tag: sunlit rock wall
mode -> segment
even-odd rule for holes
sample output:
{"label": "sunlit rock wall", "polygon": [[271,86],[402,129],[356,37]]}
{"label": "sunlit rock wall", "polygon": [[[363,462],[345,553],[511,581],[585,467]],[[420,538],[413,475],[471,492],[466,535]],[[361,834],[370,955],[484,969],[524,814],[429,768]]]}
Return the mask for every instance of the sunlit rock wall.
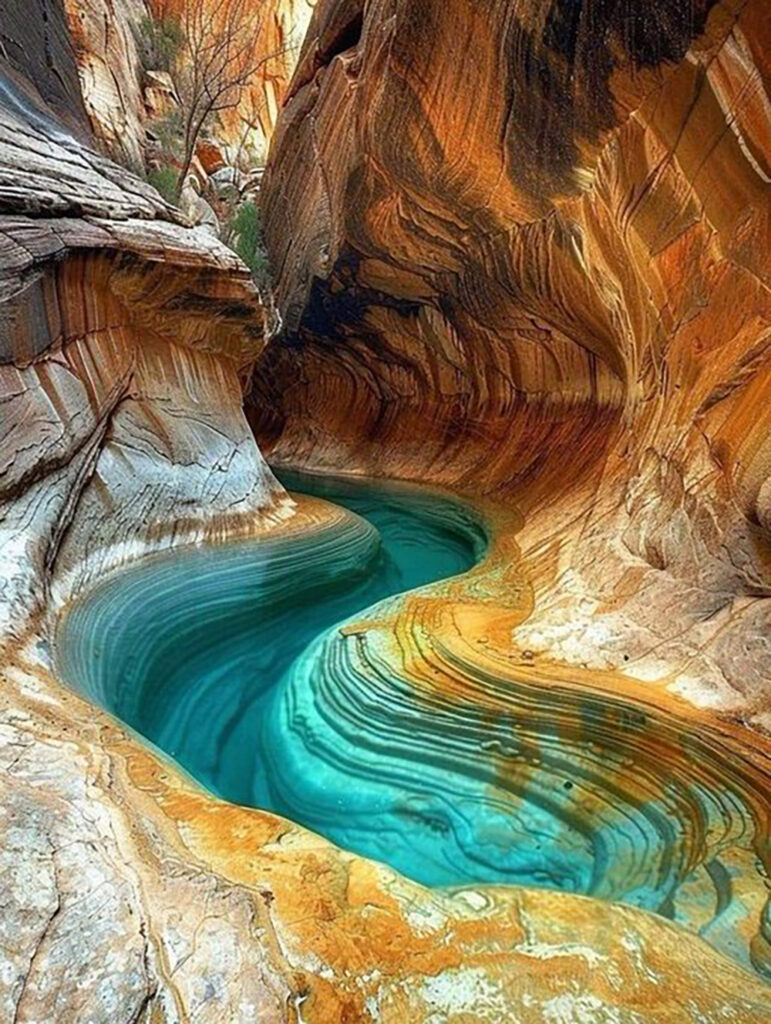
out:
{"label": "sunlit rock wall", "polygon": [[[61,42],[74,56],[79,87],[71,90],[72,100],[83,105],[94,134],[103,148],[115,159],[135,170],[143,169],[145,161],[145,130],[155,113],[146,106],[146,82],[137,42],[148,19],[180,18],[184,0],[55,0],[54,12],[63,11],[65,17]],[[243,31],[254,36],[254,64],[257,69],[248,89],[235,107],[224,111],[213,133],[229,159],[247,158],[256,165],[264,164],[280,108],[300,52],[301,45],[314,5],[314,0],[263,0],[253,5],[252,17],[244,20]],[[7,19],[6,30],[2,34],[11,48],[24,46],[28,20],[40,26],[44,19],[15,18],[0,13],[0,28]],[[211,0],[205,0],[201,8],[216,14],[217,5]]]}
{"label": "sunlit rock wall", "polygon": [[[140,751],[107,717],[65,691],[51,673],[49,624],[64,600],[108,569],[138,554],[179,542],[253,532],[277,520],[292,507],[262,460],[242,412],[242,384],[264,339],[263,311],[244,265],[208,234],[185,226],[151,189],[83,144],[87,129],[73,61],[61,47],[53,70],[51,40],[64,39],[61,19],[48,23],[38,22],[0,76],[0,700],[0,1019],[4,1020],[131,1021],[157,1019],[237,1020],[239,1005],[258,1006],[265,1019],[280,1020],[288,991],[276,963],[260,942],[244,943],[255,917],[254,897],[236,882],[213,876],[194,855],[185,868],[183,848],[159,837],[170,820],[163,812],[150,824],[141,809],[140,783],[124,773]],[[31,79],[18,77],[26,56]],[[127,757],[116,756],[115,742],[126,745]]]}
{"label": "sunlit rock wall", "polygon": [[4,401],[0,537],[3,627],[22,634],[53,588],[60,599],[88,578],[146,548],[250,527],[257,514],[281,503],[283,493],[262,460],[242,412],[242,382],[264,341],[263,311],[245,266],[209,235],[179,223],[153,190],[80,144],[10,79],[3,81],[9,99],[0,109],[3,165],[0,169],[0,377]]}
{"label": "sunlit rock wall", "polygon": [[253,79],[237,107],[222,114],[223,133],[233,159],[238,153],[253,165],[264,166],[276,127],[277,119],[301,50],[302,44],[316,0],[265,0],[253,6],[259,27],[255,37],[255,64],[260,64]]}
{"label": "sunlit rock wall", "polygon": [[[242,15],[234,20],[241,38],[236,40],[239,47],[243,45],[250,49],[250,61],[254,71],[237,102],[221,111],[215,124],[208,126],[218,145],[222,147],[230,163],[247,161],[254,166],[263,166],[275,130],[277,117],[300,53],[302,43],[316,0],[256,0],[242,7]],[[148,10],[157,18],[176,18],[184,25],[185,11],[198,9],[216,25],[224,20],[229,7],[211,0],[147,0]]]}
{"label": "sunlit rock wall", "polygon": [[280,462],[434,480],[512,497],[526,516],[519,538],[535,591],[534,613],[513,633],[512,644],[537,658],[627,673],[769,728],[769,579],[768,575],[771,454],[769,384],[769,63],[771,28],[764,0],[636,4],[493,2],[324,1],[316,11],[280,123],[264,188],[266,233],[284,322],[284,338],[267,349],[255,380],[253,418],[261,444]]}
{"label": "sunlit rock wall", "polygon": [[[91,577],[131,555],[171,542],[256,528],[305,536],[295,553],[297,578],[303,579],[306,551],[341,542],[340,513],[311,502],[277,525],[283,501],[244,427],[237,388],[262,342],[261,312],[242,266],[206,235],[188,229],[143,185],[84,147],[51,119],[33,95],[3,77],[0,128],[0,361],[3,442],[0,506],[3,614],[0,677],[0,1019],[20,1021],[329,1022],[515,1019],[525,1024],[587,1018],[693,1024],[771,1021],[771,998],[763,982],[673,923],[638,910],[563,893],[468,887],[457,893],[428,891],[281,818],[218,801],[51,674],[45,616]],[[444,595],[418,594],[392,611],[406,626],[379,625],[391,665],[423,671],[419,650],[401,647],[401,638],[415,629],[413,603],[484,630],[491,658],[503,647],[474,602],[527,604],[509,583],[519,577],[510,530],[495,561],[471,580],[455,581]],[[88,133],[73,60],[51,60],[64,36],[53,4],[29,4],[38,42],[7,53],[15,69],[34,57],[38,87],[80,136]],[[564,437],[571,441],[577,415],[599,463],[622,404],[623,388],[597,363],[607,415],[597,415],[594,397],[566,404]],[[472,629],[461,635],[442,627],[448,662],[458,666],[471,643],[485,694],[489,674]],[[373,462],[356,403],[350,402],[353,441],[341,449],[346,467]],[[417,414],[392,436],[395,446],[413,436],[410,472],[418,472],[422,441],[435,443]],[[301,386],[306,369],[299,354],[290,384]],[[357,630],[335,638],[366,650]],[[508,438],[509,410],[503,410],[498,447]],[[426,388],[414,404],[430,411],[433,395]],[[755,912],[745,931],[755,939],[760,925]],[[334,447],[315,427],[328,461]],[[576,347],[576,379],[587,360]],[[542,420],[547,435],[557,401]],[[491,439],[476,451],[491,460]],[[329,384],[338,408],[345,393]],[[543,478],[556,492],[555,473]]]}
{"label": "sunlit rock wall", "polygon": [[94,133],[112,157],[135,170],[144,168],[145,112],[143,89],[143,73],[137,43],[137,33],[149,12],[145,0],[63,0],[69,33],[75,53],[81,92]]}

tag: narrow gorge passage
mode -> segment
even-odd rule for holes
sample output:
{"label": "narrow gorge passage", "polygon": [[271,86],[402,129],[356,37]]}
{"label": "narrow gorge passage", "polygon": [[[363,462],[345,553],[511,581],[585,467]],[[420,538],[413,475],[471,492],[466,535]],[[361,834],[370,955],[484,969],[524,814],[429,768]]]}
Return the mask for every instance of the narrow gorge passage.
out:
{"label": "narrow gorge passage", "polygon": [[[764,972],[768,816],[763,773],[714,737],[629,700],[595,696],[566,679],[549,682],[495,663],[493,653],[452,649],[425,609],[453,606],[453,579],[484,559],[483,581],[497,559],[472,508],[417,488],[286,474],[286,486],[336,503],[321,505],[317,528],[294,535],[156,555],[107,579],[74,604],[57,629],[57,659],[60,676],[171,755],[209,790],[235,803],[271,810],[320,833],[345,849],[379,860],[426,886],[513,884],[572,892],[638,906],[678,921],[739,962]],[[463,586],[475,591],[473,571]]]}

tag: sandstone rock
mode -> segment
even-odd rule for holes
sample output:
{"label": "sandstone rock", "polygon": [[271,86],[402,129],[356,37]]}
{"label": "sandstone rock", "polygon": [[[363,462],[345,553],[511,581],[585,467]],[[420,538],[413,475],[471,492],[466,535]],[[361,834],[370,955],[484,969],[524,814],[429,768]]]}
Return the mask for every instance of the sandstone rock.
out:
{"label": "sandstone rock", "polygon": [[[90,138],[90,126],[81,94],[74,50],[62,3],[51,4],[46,0],[30,0],[30,3],[4,3],[0,9],[0,62],[4,76],[11,75],[17,88],[36,90],[38,94],[69,131],[74,133],[82,140]],[[3,83],[3,104],[16,104],[15,94],[10,98]]]}
{"label": "sandstone rock", "polygon": [[64,5],[71,38],[74,45],[82,94],[94,133],[102,141],[113,158],[137,171],[144,167],[144,100],[142,90],[142,70],[135,37],[142,18],[148,15],[143,0],[66,0]]}
{"label": "sandstone rock", "polygon": [[526,515],[520,539],[537,594],[533,615],[512,634],[512,644],[576,666],[617,670],[683,694],[692,703],[766,722],[771,664],[766,530],[769,470],[769,188],[768,21],[762,0],[710,2],[685,9],[662,1],[628,23],[601,4],[452,3],[325,2],[317,9],[296,70],[263,187],[265,233],[288,344],[270,345],[256,374],[253,423],[273,459],[288,463],[425,479],[508,496]]}
{"label": "sandstone rock", "polygon": [[196,155],[207,175],[211,176],[225,167],[225,159],[220,149],[216,144],[209,140],[203,140],[196,146]]}
{"label": "sandstone rock", "polygon": [[199,225],[215,237],[219,235],[219,223],[213,208],[200,194],[200,185],[196,175],[188,175],[180,195],[180,207],[184,213],[193,224]]}
{"label": "sandstone rock", "polygon": [[[254,46],[254,65],[256,69],[253,80],[237,105],[222,112],[218,120],[217,142],[225,151],[225,159],[232,164],[255,164],[264,165],[281,106],[287,90],[316,0],[265,0],[252,6],[252,15],[243,28]],[[185,0],[148,0],[149,7],[156,16],[177,16],[184,7]],[[222,17],[225,7],[212,3],[207,9],[215,18]]]}
{"label": "sandstone rock", "polygon": [[143,97],[145,109],[148,119],[155,120],[168,116],[179,106],[179,99],[174,81],[169,73],[164,71],[150,70],[144,72],[144,80]]}
{"label": "sandstone rock", "polygon": [[[203,227],[194,229],[159,218],[166,215],[180,219],[151,188],[67,137],[42,112],[36,129],[0,109],[0,202],[18,212],[0,219],[3,259],[0,271],[0,337],[6,433],[3,530],[6,572],[2,613],[17,632],[47,593],[56,562],[74,573],[81,562],[97,574],[101,559],[153,539],[172,538],[181,531],[220,530],[219,509],[237,521],[271,504],[280,491],[262,462],[241,413],[239,374],[245,373],[263,344],[263,313],[245,267]],[[14,559],[32,571],[10,570]],[[200,510],[190,518],[192,496]]]}
{"label": "sandstone rock", "polygon": [[[491,719],[516,688],[570,687],[565,729],[579,729],[585,691],[596,705],[611,688],[670,722],[702,731],[723,779],[742,787],[766,816],[768,745],[745,729],[620,675],[545,667],[540,652],[567,623],[563,658],[573,657],[571,625],[593,615],[605,655],[612,627],[631,640],[630,608],[650,632],[684,628],[677,642],[726,643],[726,665],[737,662],[736,635],[754,640],[759,604],[746,510],[765,504],[765,428],[753,399],[764,352],[756,333],[764,310],[750,204],[726,240],[736,198],[709,195],[729,170],[733,189],[755,183],[734,152],[760,163],[757,129],[743,128],[742,104],[755,103],[756,3],[707,30],[676,69],[697,79],[688,111],[718,91],[736,118],[710,147],[683,112],[679,136],[659,102],[673,70],[613,71],[613,88],[633,112],[599,142],[579,141],[585,167],[575,187],[572,161],[526,151],[515,173],[540,179],[537,195],[510,183],[499,135],[485,136],[486,103],[501,106],[499,80],[479,58],[482,44],[531,74],[528,44],[544,27],[535,16],[524,37],[512,5],[372,3],[322,9],[286,119],[299,125],[296,150],[282,134],[270,192],[271,237],[293,349],[276,346],[264,360],[256,391],[270,406],[252,412],[280,457],[462,482],[521,505],[525,527],[508,507],[497,523],[495,557],[445,590],[408,595],[373,624],[380,660],[417,693],[470,702]],[[335,530],[338,513],[320,501],[292,505],[263,462],[242,416],[240,386],[264,345],[263,313],[244,265],[202,228],[192,228],[149,187],[92,152],[16,86],[0,79],[0,371],[4,444],[0,468],[0,674],[0,859],[0,1014],[19,1021],[457,1021],[771,1022],[769,987],[680,926],[639,910],[563,893],[474,887],[433,893],[273,815],[221,803],[54,678],[49,650],[56,614],[97,576],[135,556],[183,541],[299,530],[312,539]],[[743,874],[736,874],[747,917],[741,926],[758,964],[768,963],[767,928]],[[654,747],[659,773],[682,773],[690,752],[671,740]],[[452,122],[440,148],[441,125],[462,100],[489,146],[478,149],[467,118]],[[705,608],[734,595],[722,635]],[[563,45],[576,35],[558,11],[549,30]],[[529,627],[525,680],[510,658]],[[651,218],[668,241],[662,250],[642,244]],[[644,198],[664,189],[662,221],[652,217]],[[651,23],[668,45],[670,26],[655,4]],[[452,87],[442,54],[472,90]],[[279,224],[297,219],[297,238],[283,241]],[[359,131],[379,152],[360,160]],[[519,133],[524,118],[521,95],[510,116]],[[362,646],[355,628],[333,642]],[[582,193],[590,165],[597,167],[594,190]],[[712,166],[727,138],[731,160]],[[560,185],[547,213],[534,210]],[[646,171],[631,193],[621,183]],[[698,806],[688,820],[698,840]],[[752,708],[754,683],[740,705]]]}
{"label": "sandstone rock", "polygon": [[[93,801],[105,718],[90,736],[91,710],[76,726],[64,692],[53,698],[59,709],[46,727],[5,684],[19,662],[19,645],[30,644],[26,690],[34,705],[53,707],[44,614],[95,576],[145,550],[223,533],[256,530],[292,507],[262,461],[242,414],[240,380],[263,343],[263,314],[245,266],[204,231],[184,226],[153,190],[83,146],[5,79],[2,92],[13,101],[0,109],[2,215],[0,220],[0,384],[4,441],[0,488],[0,643],[3,675],[1,811],[3,830],[1,1013],[10,1020],[139,1020],[148,1008],[175,1020],[179,982],[158,984],[164,953],[153,937],[141,883],[117,833],[116,803]],[[194,967],[183,1003],[204,1017],[237,1019],[241,1001],[279,1020],[284,993],[260,949],[238,955],[236,935],[250,926],[250,898],[218,920],[212,879],[198,881],[167,902],[169,947],[192,966],[210,941],[217,954]],[[199,954],[173,945],[198,931]],[[185,907],[198,906],[196,922],[184,923]],[[124,840],[133,833],[132,813],[125,820]],[[234,981],[242,968],[252,980]]]}

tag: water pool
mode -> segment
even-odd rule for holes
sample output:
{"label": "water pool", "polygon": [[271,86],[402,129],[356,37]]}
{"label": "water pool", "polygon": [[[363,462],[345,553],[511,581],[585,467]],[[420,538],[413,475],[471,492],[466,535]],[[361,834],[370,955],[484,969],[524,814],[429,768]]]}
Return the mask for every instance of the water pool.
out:
{"label": "water pool", "polygon": [[[769,801],[729,752],[663,716],[606,696],[599,700],[567,686],[554,689],[492,675],[474,663],[454,663],[469,695],[461,699],[419,682],[414,671],[441,646],[441,637],[403,636],[397,651],[366,626],[400,602],[397,594],[466,572],[483,557],[487,543],[477,517],[464,505],[414,489],[287,476],[286,486],[322,496],[350,511],[333,526],[310,534],[182,550],[149,558],[106,579],[78,601],[60,623],[55,649],[61,677],[168,753],[212,792],[230,801],[271,810],[319,832],[346,849],[374,858],[427,885],[516,884],[545,887],[631,903],[679,921],[743,964],[762,960],[760,916],[769,892],[763,862],[767,834],[754,809]],[[491,715],[491,701],[504,711]]]}
{"label": "water pool", "polygon": [[[209,790],[228,800],[292,815],[292,801],[272,779],[279,737],[271,737],[291,667],[312,642],[336,624],[387,597],[467,570],[483,555],[487,543],[477,519],[463,505],[398,488],[283,474],[285,486],[324,497],[355,514],[339,528],[310,538],[272,539],[182,549],[148,558],[109,577],[77,603],[59,625],[56,647],[58,669],[64,679],[173,757]],[[345,845],[333,828],[325,832]],[[282,756],[291,760],[292,752],[281,747]]]}

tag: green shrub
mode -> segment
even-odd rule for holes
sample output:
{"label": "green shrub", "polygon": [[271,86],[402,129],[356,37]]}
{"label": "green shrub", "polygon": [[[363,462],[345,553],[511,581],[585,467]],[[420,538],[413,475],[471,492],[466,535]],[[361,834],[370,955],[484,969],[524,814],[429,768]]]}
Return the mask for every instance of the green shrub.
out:
{"label": "green shrub", "polygon": [[148,128],[157,139],[162,149],[167,153],[181,159],[183,155],[183,136],[184,128],[181,110],[177,109],[164,116],[149,123]]}
{"label": "green shrub", "polygon": [[172,167],[163,167],[150,170],[147,176],[148,183],[155,188],[168,203],[175,205],[177,200],[178,171]]}
{"label": "green shrub", "polygon": [[247,201],[238,208],[228,228],[228,235],[231,240],[231,246],[249,268],[255,280],[262,284],[267,282],[269,274],[267,255],[263,244],[261,214],[255,203]]}

